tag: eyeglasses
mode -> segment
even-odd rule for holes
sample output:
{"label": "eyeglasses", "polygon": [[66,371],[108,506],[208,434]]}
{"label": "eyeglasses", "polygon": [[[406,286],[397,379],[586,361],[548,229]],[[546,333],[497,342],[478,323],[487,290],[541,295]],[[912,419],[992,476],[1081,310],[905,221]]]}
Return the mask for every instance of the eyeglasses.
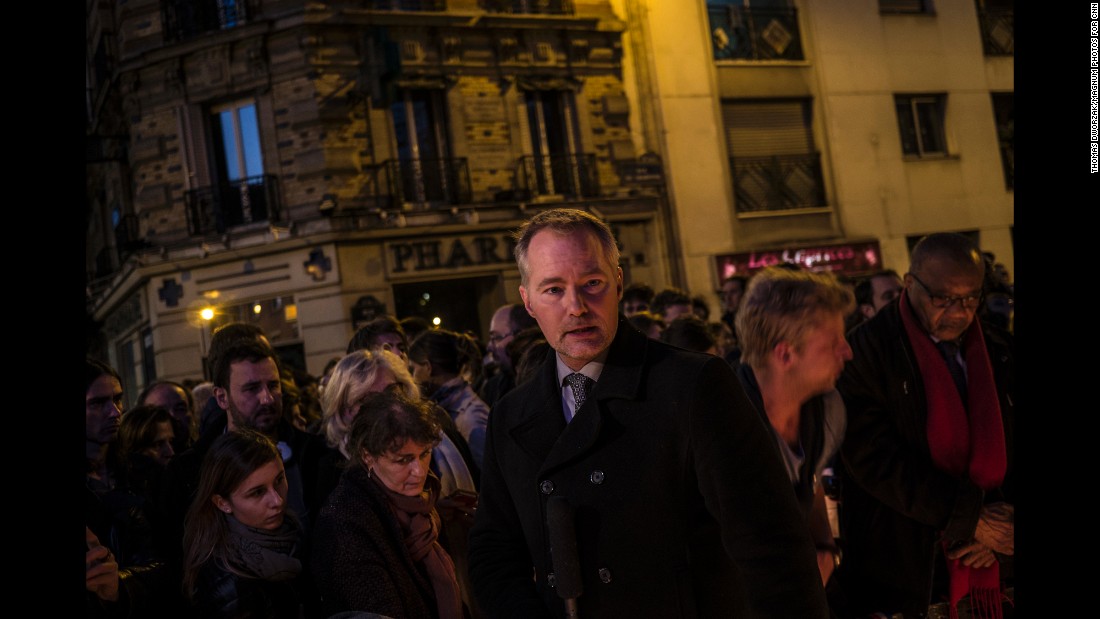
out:
{"label": "eyeglasses", "polygon": [[511,331],[506,333],[500,334],[493,332],[490,333],[488,340],[488,342],[494,344],[501,341],[506,338],[512,336],[515,332]]}
{"label": "eyeglasses", "polygon": [[933,307],[941,309],[949,308],[958,302],[964,309],[973,310],[979,306],[982,296],[980,292],[978,295],[954,296],[936,295],[914,274],[910,272],[909,274],[925,291]]}

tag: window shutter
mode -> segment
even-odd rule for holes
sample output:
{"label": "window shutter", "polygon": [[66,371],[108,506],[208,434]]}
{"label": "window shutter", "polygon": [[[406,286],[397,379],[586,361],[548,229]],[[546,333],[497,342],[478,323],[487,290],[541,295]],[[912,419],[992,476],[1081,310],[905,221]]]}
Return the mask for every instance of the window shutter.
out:
{"label": "window shutter", "polygon": [[728,102],[723,105],[723,118],[726,131],[728,149],[730,157],[752,157],[776,155],[809,154],[815,152],[813,141],[808,100],[771,102]]}

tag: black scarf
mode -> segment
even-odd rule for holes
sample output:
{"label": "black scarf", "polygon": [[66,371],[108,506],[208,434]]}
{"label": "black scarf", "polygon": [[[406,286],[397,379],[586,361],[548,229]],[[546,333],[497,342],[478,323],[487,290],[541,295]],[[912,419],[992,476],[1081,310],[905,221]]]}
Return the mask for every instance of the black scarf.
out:
{"label": "black scarf", "polygon": [[226,515],[229,531],[227,559],[234,570],[246,576],[269,581],[282,581],[291,580],[298,576],[302,570],[302,562],[293,556],[299,549],[301,538],[301,531],[296,519],[288,512],[281,526],[273,531],[257,529],[242,524],[232,515]]}

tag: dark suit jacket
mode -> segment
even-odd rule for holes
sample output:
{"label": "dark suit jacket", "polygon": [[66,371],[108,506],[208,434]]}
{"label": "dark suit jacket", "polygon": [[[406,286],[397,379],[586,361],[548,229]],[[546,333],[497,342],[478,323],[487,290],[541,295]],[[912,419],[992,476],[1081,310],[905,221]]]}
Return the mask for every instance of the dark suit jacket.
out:
{"label": "dark suit jacket", "polygon": [[553,350],[548,354],[538,376],[509,392],[491,413],[477,517],[470,538],[470,571],[478,601],[491,617],[562,617],[564,606],[547,580],[552,568],[546,521],[546,503],[551,496],[565,496],[576,509],[575,526],[583,591],[577,600],[581,617],[828,617],[828,612],[812,545],[772,438],[747,399],[731,367],[720,358],[689,352],[647,338],[621,319],[603,371],[592,394],[567,426],[564,419]]}

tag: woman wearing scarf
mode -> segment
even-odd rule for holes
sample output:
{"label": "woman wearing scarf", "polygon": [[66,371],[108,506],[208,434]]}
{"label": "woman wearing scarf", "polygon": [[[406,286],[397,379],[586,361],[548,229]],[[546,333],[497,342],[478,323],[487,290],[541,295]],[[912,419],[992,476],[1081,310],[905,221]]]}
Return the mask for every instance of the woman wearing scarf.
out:
{"label": "woman wearing scarf", "polygon": [[286,508],[287,482],[280,452],[268,437],[251,430],[226,433],[215,441],[204,459],[198,489],[185,519],[183,579],[184,594],[192,601],[194,617],[236,619],[251,618],[296,619],[303,617],[300,590],[302,539],[297,517]]}
{"label": "woman wearing scarf", "polygon": [[346,469],[322,509],[313,533],[312,566],[326,617],[342,611],[359,611],[406,619],[432,618],[461,619],[464,615],[453,562],[439,542],[440,519],[435,508],[440,491],[440,480],[428,469],[433,447],[439,442],[440,427],[428,402],[411,400],[403,394],[387,391],[368,397],[352,422],[347,447],[354,465]]}

